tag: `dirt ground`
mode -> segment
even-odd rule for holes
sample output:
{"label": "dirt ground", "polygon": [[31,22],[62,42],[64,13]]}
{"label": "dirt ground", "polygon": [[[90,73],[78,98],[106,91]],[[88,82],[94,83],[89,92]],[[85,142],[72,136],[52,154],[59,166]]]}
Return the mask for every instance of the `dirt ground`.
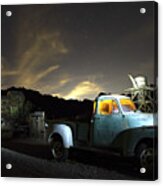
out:
{"label": "dirt ground", "polygon": [[[133,166],[132,162],[117,157],[105,156],[100,154],[74,150],[71,149],[69,159],[65,162],[56,162],[53,158],[50,151],[49,146],[43,143],[37,142],[33,143],[33,140],[14,140],[10,141],[2,141],[1,157],[2,161],[2,177],[35,177],[58,178],[64,178],[87,179],[99,179],[122,180],[137,180],[148,179],[141,175],[139,171]],[[7,162],[12,164],[12,169],[7,171],[6,167]]]}

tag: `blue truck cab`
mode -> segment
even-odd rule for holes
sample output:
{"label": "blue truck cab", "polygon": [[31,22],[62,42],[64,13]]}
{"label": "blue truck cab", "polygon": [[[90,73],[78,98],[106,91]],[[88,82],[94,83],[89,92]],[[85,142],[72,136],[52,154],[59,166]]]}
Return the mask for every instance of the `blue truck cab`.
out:
{"label": "blue truck cab", "polygon": [[63,160],[68,157],[68,152],[69,148],[81,148],[89,150],[110,152],[118,154],[124,157],[134,157],[139,162],[140,166],[151,170],[153,168],[157,146],[157,131],[156,118],[154,114],[144,113],[136,109],[136,108],[133,102],[129,97],[121,95],[101,95],[96,98],[93,105],[93,113],[91,118],[89,122],[83,120],[69,121],[55,122],[48,140],[52,150],[53,156],[58,160]]}

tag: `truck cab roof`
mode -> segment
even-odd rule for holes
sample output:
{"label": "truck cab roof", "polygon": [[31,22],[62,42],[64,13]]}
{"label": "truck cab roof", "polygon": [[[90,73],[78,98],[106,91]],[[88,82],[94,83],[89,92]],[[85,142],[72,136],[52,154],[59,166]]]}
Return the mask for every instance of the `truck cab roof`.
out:
{"label": "truck cab roof", "polygon": [[97,98],[101,100],[102,99],[119,99],[117,100],[122,99],[131,99],[128,97],[123,95],[115,94],[112,94],[108,95],[102,95]]}

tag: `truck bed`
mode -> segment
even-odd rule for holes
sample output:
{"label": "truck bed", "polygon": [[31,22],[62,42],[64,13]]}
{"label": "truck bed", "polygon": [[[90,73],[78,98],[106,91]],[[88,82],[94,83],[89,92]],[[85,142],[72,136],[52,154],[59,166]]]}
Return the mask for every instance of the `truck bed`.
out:
{"label": "truck bed", "polygon": [[77,121],[65,121],[65,124],[71,127],[72,131],[73,131],[73,135],[75,140],[75,143],[79,143],[85,145],[87,145],[89,143],[90,139],[90,135],[91,129],[90,131],[91,125],[91,123],[89,122],[81,121],[75,120]]}

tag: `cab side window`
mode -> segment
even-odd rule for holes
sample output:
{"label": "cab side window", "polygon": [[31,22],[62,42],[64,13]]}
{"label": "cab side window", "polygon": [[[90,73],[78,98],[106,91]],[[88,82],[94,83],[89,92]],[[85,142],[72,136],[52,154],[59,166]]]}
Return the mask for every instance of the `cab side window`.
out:
{"label": "cab side window", "polygon": [[108,115],[112,113],[112,100],[101,100],[99,103],[98,112],[99,114],[104,115]]}
{"label": "cab side window", "polygon": [[109,115],[113,113],[119,113],[119,111],[117,103],[113,100],[101,100],[99,103],[98,109],[98,113],[101,115]]}

